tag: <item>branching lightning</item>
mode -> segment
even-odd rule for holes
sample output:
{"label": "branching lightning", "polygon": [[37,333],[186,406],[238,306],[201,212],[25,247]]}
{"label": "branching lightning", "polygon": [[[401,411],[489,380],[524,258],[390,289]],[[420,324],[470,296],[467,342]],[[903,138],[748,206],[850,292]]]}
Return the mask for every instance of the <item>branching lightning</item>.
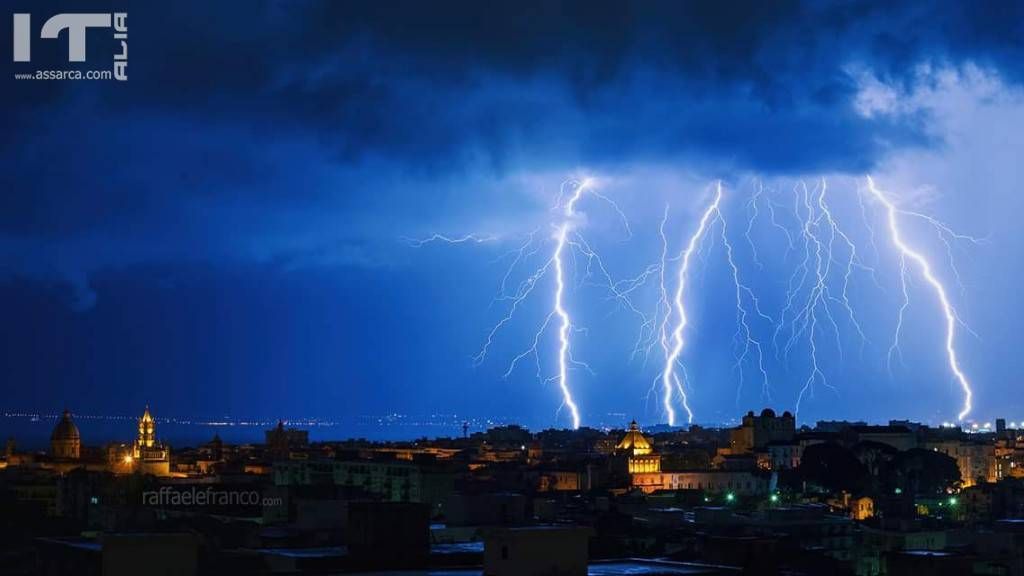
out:
{"label": "branching lightning", "polygon": [[401,238],[413,247],[418,248],[434,242],[440,242],[450,244],[475,243],[480,244],[497,240],[497,236],[472,233],[457,237],[454,237],[442,234],[433,234],[428,237],[419,239],[404,237]]}
{"label": "branching lightning", "polygon": [[[963,421],[972,409],[972,389],[968,379],[960,367],[955,346],[956,327],[958,323],[958,317],[948,297],[945,287],[935,276],[930,263],[922,254],[913,249],[905,243],[900,232],[898,217],[901,213],[919,216],[924,216],[917,213],[900,211],[896,207],[875,184],[869,175],[867,179],[868,190],[885,208],[891,242],[900,254],[901,276],[903,280],[904,305],[900,314],[900,323],[902,323],[902,311],[906,304],[906,286],[905,279],[907,258],[911,260],[917,265],[922,276],[935,292],[944,316],[946,327],[945,348],[949,367],[962,389],[964,396],[962,408],[958,415],[958,420]],[[950,230],[930,217],[925,217],[928,221],[946,231]]]}
{"label": "branching lightning", "polygon": [[[809,370],[798,395],[795,410],[798,415],[804,396],[813,395],[815,384],[819,383],[833,389],[822,368],[819,355],[822,344],[818,338],[824,332],[834,336],[836,350],[841,362],[843,357],[843,343],[840,326],[832,307],[838,307],[859,337],[863,346],[867,339],[849,296],[851,278],[855,269],[862,269],[873,274],[875,270],[861,261],[856,245],[839,224],[827,200],[828,183],[823,179],[812,189],[801,181],[794,189],[794,201],[793,214],[800,223],[798,234],[803,256],[789,279],[785,302],[773,337],[778,355],[780,335],[788,322],[789,334],[782,349],[787,359],[796,344],[805,338],[807,343]],[[834,285],[838,280],[838,291]]]}
{"label": "branching lightning", "polygon": [[[716,185],[714,198],[703,212],[697,228],[689,238],[684,249],[676,259],[680,260],[673,306],[669,306],[663,271],[667,265],[667,242],[664,230],[667,208],[659,230],[662,243],[661,264],[661,286],[658,309],[667,308],[661,324],[660,341],[665,358],[665,364],[660,375],[664,411],[670,425],[674,425],[676,417],[672,397],[677,394],[686,413],[688,423],[692,423],[693,415],[683,383],[688,381],[681,355],[685,342],[682,336],[689,322],[685,304],[686,289],[693,253],[699,253],[703,261],[715,236],[708,231],[717,224],[734,289],[736,314],[736,331],[733,338],[736,354],[734,369],[739,373],[738,400],[744,381],[744,364],[752,354],[756,354],[756,366],[761,378],[762,396],[770,396],[768,372],[765,362],[763,345],[748,321],[753,314],[773,324],[773,319],[762,311],[759,299],[753,290],[742,281],[739,266],[734,256],[734,248],[729,236],[727,222],[722,210],[722,189],[720,181]],[[758,214],[757,203],[761,191],[759,187],[747,205],[748,223],[744,236],[750,248],[752,257],[758,268],[763,268],[750,234]],[[667,325],[673,309],[678,318],[670,338],[667,332]],[[680,379],[677,369],[684,375]]]}
{"label": "branching lightning", "polygon": [[558,381],[563,397],[564,404],[571,412],[574,430],[580,427],[580,419],[578,407],[574,401],[568,384],[568,365],[570,350],[570,341],[569,337],[572,326],[572,320],[564,306],[563,299],[565,286],[562,253],[567,243],[569,231],[575,217],[574,206],[588,186],[590,182],[584,181],[577,186],[573,195],[566,204],[564,210],[565,219],[558,230],[556,237],[556,247],[552,257],[555,267],[556,289],[554,301],[554,313],[558,315],[560,322],[558,333],[559,342],[558,357]]}
{"label": "branching lightning", "polygon": [[698,227],[690,237],[680,257],[681,262],[677,274],[677,283],[673,301],[674,312],[677,317],[676,325],[671,334],[671,346],[662,344],[668,350],[661,376],[663,393],[663,405],[670,426],[675,425],[675,411],[672,405],[673,388],[679,392],[682,404],[687,414],[687,422],[692,423],[693,413],[689,405],[687,396],[676,373],[676,366],[684,346],[683,332],[688,322],[688,317],[684,301],[684,297],[691,258],[698,244],[710,224],[713,216],[717,216],[722,196],[721,182],[716,185],[714,197],[701,216]]}
{"label": "branching lightning", "polygon": [[[733,368],[739,372],[739,382],[737,388],[737,402],[738,404],[744,380],[743,365],[753,349],[756,353],[757,367],[761,377],[762,389],[762,396],[766,397],[770,396],[768,373],[764,361],[763,345],[759,339],[755,337],[748,320],[750,313],[744,303],[744,294],[751,303],[753,312],[770,324],[774,323],[773,319],[762,311],[759,299],[751,288],[741,281],[739,268],[735,260],[733,247],[728,237],[726,222],[720,211],[716,210],[720,224],[720,237],[725,248],[726,256],[735,290],[736,321],[737,329],[734,335],[734,344],[739,348]],[[749,239],[749,225],[745,236]],[[761,264],[757,262],[759,269]]]}
{"label": "branching lightning", "polygon": [[[675,426],[680,405],[689,424],[694,420],[687,369],[682,360],[689,336],[691,311],[686,304],[708,268],[708,256],[720,240],[734,299],[736,331],[733,335],[734,372],[739,373],[735,399],[739,404],[748,367],[756,370],[763,399],[772,397],[769,374],[779,363],[786,364],[794,353],[806,354],[807,364],[799,368],[794,412],[799,416],[801,406],[821,385],[839,393],[826,374],[832,372],[826,358],[846,359],[845,344],[851,336],[859,340],[861,355],[870,339],[857,309],[859,282],[863,272],[878,289],[879,248],[866,197],[884,206],[889,240],[897,258],[901,301],[895,312],[896,326],[888,351],[888,362],[901,355],[900,339],[910,301],[913,267],[934,291],[946,322],[945,350],[949,368],[963,390],[964,400],[958,418],[962,421],[972,411],[972,385],[960,366],[956,345],[957,327],[971,331],[961,320],[927,257],[906,243],[898,223],[901,218],[922,221],[933,229],[945,246],[953,279],[963,292],[963,283],[953,257],[953,242],[982,243],[984,239],[958,233],[930,215],[898,208],[867,178],[867,194],[857,191],[855,208],[859,208],[858,234],[850,234],[841,222],[843,212],[824,178],[810,186],[802,181],[793,187],[791,205],[782,191],[756,182],[752,194],[736,208],[746,225],[732,226],[727,222],[722,183],[715,183],[713,196],[680,249],[670,249],[669,207],[666,203],[657,231],[661,254],[634,275],[617,280],[589,240],[581,234],[583,214],[578,205],[588,197],[603,201],[619,216],[627,241],[635,231],[617,203],[597,190],[591,179],[565,181],[556,198],[550,236],[536,229],[498,259],[509,263],[491,305],[500,305],[505,312],[489,330],[479,351],[472,357],[475,365],[483,364],[500,334],[538,289],[552,298],[526,349],[513,356],[502,377],[507,378],[525,361],[532,357],[539,382],[558,384],[562,404],[577,429],[583,421],[572,378],[575,369],[591,367],[573,356],[575,336],[586,331],[573,313],[573,291],[585,286],[600,287],[617,308],[636,318],[639,328],[629,360],[641,355],[645,367],[653,347],[659,346],[664,363],[651,384],[650,397],[659,397],[669,425]],[[779,311],[769,314],[741,269],[740,258],[748,258],[756,267],[754,277],[766,277],[780,260],[791,270],[781,289]],[[499,240],[497,236],[475,233],[456,236],[436,234],[420,239],[403,239],[417,249],[431,243],[482,244]],[[755,227],[772,230],[770,242],[781,241],[782,258],[773,259],[761,236],[755,241]],[[541,349],[554,330],[554,368],[543,369]],[[649,282],[657,282],[653,315],[641,306]],[[763,329],[771,339],[775,365],[766,353]],[[867,251],[854,239],[866,238]]]}
{"label": "branching lightning", "polygon": [[[539,251],[535,230],[518,248],[506,254],[513,256],[511,264],[502,277],[495,302],[508,302],[507,311],[489,331],[482,347],[472,359],[477,366],[485,360],[497,334],[513,319],[523,303],[551,272],[553,278],[552,307],[534,333],[529,347],[513,357],[503,376],[508,379],[522,360],[532,357],[536,368],[536,376],[543,383],[557,381],[561,394],[563,407],[569,411],[575,429],[581,425],[580,409],[573,395],[570,383],[571,368],[575,366],[590,370],[589,365],[573,357],[572,335],[583,330],[574,322],[566,301],[570,272],[576,280],[575,286],[595,285],[608,291],[610,299],[639,319],[640,329],[634,355],[653,330],[654,323],[631,301],[631,295],[657,273],[656,265],[647,266],[638,276],[616,281],[597,252],[577,229],[580,216],[576,205],[586,196],[592,196],[606,202],[621,219],[628,240],[632,235],[630,224],[624,213],[614,201],[597,191],[593,180],[568,181],[561,187],[555,207],[558,211],[559,219],[554,226],[553,246],[549,257],[509,293],[509,281],[517,267]],[[557,373],[550,377],[544,378],[539,349],[544,335],[552,325],[557,325]]]}

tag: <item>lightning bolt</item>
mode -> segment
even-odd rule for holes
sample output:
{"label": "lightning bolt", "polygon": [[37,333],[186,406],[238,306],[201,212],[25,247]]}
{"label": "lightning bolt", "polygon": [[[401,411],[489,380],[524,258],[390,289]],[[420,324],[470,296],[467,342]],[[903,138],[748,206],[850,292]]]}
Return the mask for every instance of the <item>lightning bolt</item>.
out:
{"label": "lightning bolt", "polygon": [[[738,404],[741,395],[744,379],[743,365],[752,350],[756,351],[757,365],[762,381],[762,395],[766,397],[770,396],[768,373],[764,363],[763,347],[761,341],[755,337],[747,318],[751,313],[744,304],[744,294],[752,304],[753,313],[772,324],[774,320],[762,311],[759,299],[750,287],[741,281],[739,268],[734,259],[734,249],[728,237],[726,220],[716,208],[717,219],[720,223],[720,237],[725,248],[726,260],[729,266],[735,290],[735,298],[737,330],[734,336],[734,342],[742,347],[737,354],[734,369],[739,370],[739,380],[736,399]],[[748,224],[745,235],[748,240],[752,225]],[[755,211],[751,221],[757,216]],[[753,249],[753,242],[749,244]],[[760,268],[760,263],[755,261]]]}
{"label": "lightning bolt", "polygon": [[678,318],[674,329],[671,334],[671,346],[663,345],[668,351],[665,357],[665,363],[661,374],[663,394],[663,404],[670,426],[675,425],[675,411],[672,405],[673,388],[679,392],[682,405],[687,414],[687,422],[692,424],[693,414],[675,369],[684,346],[683,332],[688,322],[688,317],[684,301],[684,297],[691,258],[698,245],[712,221],[713,216],[717,216],[722,196],[721,183],[718,181],[712,202],[705,209],[700,219],[698,227],[690,237],[680,257],[680,264],[677,275],[677,283],[673,301],[675,313]]}
{"label": "lightning bolt", "polygon": [[[867,339],[849,297],[850,282],[855,269],[867,271],[874,277],[875,269],[861,261],[856,245],[840,225],[827,201],[828,183],[823,179],[812,191],[801,181],[794,189],[794,203],[793,214],[800,223],[799,237],[802,241],[803,259],[796,267],[789,279],[785,303],[773,337],[778,355],[778,337],[789,319],[790,333],[784,347],[786,358],[797,343],[805,336],[808,345],[810,369],[798,396],[795,410],[798,415],[804,396],[812,395],[816,382],[832,388],[819,362],[819,335],[823,328],[834,336],[836,349],[841,361],[844,356],[840,326],[833,311],[834,306],[839,308],[860,338],[862,351]],[[838,275],[839,291],[835,290],[835,275]],[[802,299],[803,305],[796,304]]]}
{"label": "lightning bolt", "polygon": [[472,233],[457,237],[454,237],[442,234],[433,234],[429,237],[418,239],[406,237],[401,238],[413,247],[418,248],[430,243],[439,242],[450,244],[474,243],[479,244],[498,240],[497,236],[491,235],[483,235]]}
{"label": "lightning bolt", "polygon": [[[577,230],[580,215],[576,206],[585,196],[592,196],[607,203],[621,219],[628,240],[633,235],[624,213],[614,201],[597,191],[593,179],[567,180],[561,187],[554,207],[560,214],[552,235],[553,246],[549,257],[512,290],[508,290],[510,280],[518,267],[540,250],[535,231],[517,248],[506,253],[504,257],[512,256],[512,261],[502,278],[494,302],[508,302],[507,311],[489,331],[482,347],[473,357],[474,364],[479,365],[485,360],[498,333],[514,318],[522,304],[549,274],[553,275],[552,307],[533,335],[530,346],[512,358],[502,377],[508,379],[523,360],[532,357],[536,368],[536,376],[542,383],[557,382],[562,396],[562,405],[570,413],[574,428],[578,428],[581,421],[579,407],[573,396],[570,381],[571,368],[575,366],[590,370],[589,365],[574,358],[572,352],[572,334],[584,330],[576,325],[566,304],[566,298],[570,275],[576,279],[576,288],[585,284],[601,287],[609,292],[609,298],[640,319],[640,330],[633,354],[652,331],[654,323],[632,302],[631,295],[657,273],[657,265],[648,265],[639,275],[621,280],[615,280],[598,253]],[[553,326],[557,326],[557,374],[548,378],[543,377],[539,349],[543,336]]]}
{"label": "lightning bolt", "polygon": [[[893,245],[899,252],[900,258],[903,292],[905,300],[900,315],[900,323],[902,323],[902,311],[905,307],[907,294],[905,281],[906,263],[908,259],[916,264],[923,278],[932,288],[939,302],[945,320],[946,328],[945,349],[949,367],[962,389],[964,397],[962,408],[958,415],[958,420],[962,421],[971,412],[973,392],[969,380],[960,367],[955,346],[956,328],[959,322],[957,314],[948,297],[945,287],[935,276],[930,263],[923,255],[905,243],[900,232],[897,216],[904,214],[923,216],[917,213],[900,211],[875,184],[869,175],[867,179],[868,190],[876,200],[882,204],[886,212],[890,239]],[[936,221],[928,216],[924,217],[935,226]]]}
{"label": "lightning bolt", "polygon": [[[763,269],[763,264],[760,262],[756,246],[751,236],[751,232],[760,213],[759,211],[758,202],[761,198],[763,193],[763,184],[758,181],[754,192],[746,203],[745,207],[747,211],[747,226],[744,233],[744,236],[748,244],[755,263],[759,269]],[[774,216],[770,214],[771,217],[774,221]]]}
{"label": "lightning bolt", "polygon": [[795,248],[795,246],[792,234],[788,228],[780,223],[777,216],[775,203],[769,198],[766,203],[766,207],[769,214],[769,221],[773,228],[780,230],[787,240],[787,245],[786,258]]}
{"label": "lightning bolt", "polygon": [[[658,267],[659,282],[658,287],[658,296],[653,317],[660,318],[657,343],[660,345],[664,359],[669,356],[670,351],[667,326],[672,311],[666,286],[666,275],[668,260],[668,241],[665,229],[669,214],[670,206],[666,203],[658,230],[661,243],[661,249]],[[659,382],[664,376],[660,374],[654,379],[647,399],[656,392]],[[680,382],[673,376],[673,383],[679,387],[681,396],[685,398],[685,393]],[[674,410],[667,411],[670,423],[674,422]],[[648,346],[645,361],[654,345],[653,338]],[[671,401],[668,405],[671,409]]]}
{"label": "lightning bolt", "polygon": [[[574,429],[581,425],[580,409],[574,397],[571,379],[573,368],[591,369],[573,356],[573,335],[586,330],[578,325],[568,305],[568,289],[589,285],[604,289],[617,306],[639,318],[639,332],[630,359],[642,353],[645,362],[654,346],[659,345],[665,362],[652,383],[650,397],[659,395],[669,424],[675,426],[678,401],[691,424],[694,417],[687,395],[688,379],[682,357],[689,320],[686,298],[693,282],[694,254],[698,255],[698,274],[708,271],[707,257],[719,239],[734,287],[736,331],[733,336],[735,369],[739,372],[737,403],[743,391],[746,367],[755,366],[760,376],[763,397],[771,397],[763,344],[757,335],[761,320],[774,327],[773,341],[776,357],[788,359],[794,348],[806,346],[809,364],[794,407],[798,418],[803,399],[813,396],[818,384],[836,391],[828,379],[819,354],[834,347],[841,362],[844,357],[843,330],[851,330],[860,338],[862,354],[868,340],[850,296],[854,274],[862,270],[881,289],[877,277],[878,249],[865,198],[871,197],[885,207],[890,240],[898,258],[902,301],[897,312],[895,332],[888,353],[889,365],[901,353],[899,343],[910,299],[909,276],[914,266],[935,292],[946,322],[946,351],[949,367],[964,392],[964,403],[958,417],[961,421],[971,412],[972,388],[959,363],[955,346],[957,326],[972,333],[950,302],[946,288],[938,279],[925,256],[904,242],[899,226],[900,218],[915,219],[931,226],[945,246],[954,281],[965,290],[953,258],[953,242],[983,243],[983,239],[958,233],[929,215],[896,207],[868,177],[868,193],[857,191],[861,222],[870,233],[871,266],[862,261],[861,250],[840,223],[831,204],[828,184],[823,178],[812,187],[801,181],[793,188],[791,215],[780,220],[777,211],[787,212],[785,202],[776,203],[771,189],[757,181],[754,193],[742,207],[747,223],[732,234],[742,234],[757,267],[764,269],[752,233],[759,219],[782,233],[786,244],[785,261],[795,254],[797,262],[788,279],[782,308],[776,320],[762,310],[759,298],[743,279],[722,205],[722,183],[717,181],[711,201],[704,207],[697,225],[678,253],[670,252],[666,229],[670,207],[666,204],[658,230],[661,246],[660,258],[632,277],[616,280],[597,252],[582,234],[580,202],[589,195],[606,203],[620,216],[627,239],[633,237],[630,223],[617,204],[596,190],[591,179],[569,180],[562,184],[553,209],[557,212],[546,241],[538,228],[498,260],[511,259],[492,301],[507,308],[472,359],[477,366],[485,360],[497,336],[536,290],[550,281],[552,303],[526,349],[513,357],[502,377],[508,378],[522,361],[532,356],[541,383],[558,382],[562,407],[569,411]],[[459,236],[436,234],[420,239],[403,238],[416,249],[431,243],[480,244],[497,240],[497,236],[473,233]],[[557,371],[546,378],[538,349],[551,328],[557,334]],[[632,300],[652,278],[659,284],[653,316],[643,313]],[[547,256],[516,285],[512,279],[541,251]],[[671,292],[668,267],[677,266]]]}
{"label": "lightning bolt", "polygon": [[568,381],[568,365],[570,350],[570,344],[569,333],[572,326],[572,320],[564,306],[563,299],[565,286],[562,253],[567,243],[568,235],[572,225],[575,214],[574,207],[590,183],[585,180],[578,185],[569,201],[565,204],[564,213],[565,219],[559,228],[556,237],[556,247],[552,257],[555,267],[556,288],[553,313],[559,317],[560,321],[558,332],[559,343],[558,354],[558,383],[562,393],[564,405],[569,409],[572,417],[574,429],[578,429],[580,425],[579,410],[572,396]]}
{"label": "lightning bolt", "polygon": [[[790,323],[790,336],[785,347],[786,357],[799,338],[806,333],[808,342],[810,370],[798,395],[795,412],[798,417],[801,403],[805,395],[813,391],[814,384],[819,381],[824,385],[830,386],[818,360],[818,349],[819,311],[822,311],[836,331],[837,343],[839,339],[838,328],[828,304],[828,279],[832,258],[825,253],[826,245],[818,235],[818,230],[824,217],[818,210],[824,203],[823,198],[812,201],[812,193],[802,181],[795,189],[796,203],[793,211],[802,221],[800,233],[803,240],[804,257],[790,279],[790,288],[776,332],[776,337],[785,322],[786,315],[790,311],[810,276],[810,284],[804,304],[794,315]],[[825,193],[823,185],[819,190],[822,197]],[[793,282],[798,273],[799,277],[794,288]]]}

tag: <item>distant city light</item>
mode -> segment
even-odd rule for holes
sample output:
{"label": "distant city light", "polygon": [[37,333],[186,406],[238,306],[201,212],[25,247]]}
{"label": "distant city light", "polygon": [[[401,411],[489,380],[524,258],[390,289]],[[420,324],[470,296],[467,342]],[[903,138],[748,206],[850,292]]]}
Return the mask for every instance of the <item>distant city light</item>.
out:
{"label": "distant city light", "polygon": [[731,492],[726,495],[726,501],[730,502],[734,501],[735,497],[735,495]]}
{"label": "distant city light", "polygon": [[776,494],[772,494],[770,497],[770,501],[774,503],[778,501],[779,499],[778,495]]}

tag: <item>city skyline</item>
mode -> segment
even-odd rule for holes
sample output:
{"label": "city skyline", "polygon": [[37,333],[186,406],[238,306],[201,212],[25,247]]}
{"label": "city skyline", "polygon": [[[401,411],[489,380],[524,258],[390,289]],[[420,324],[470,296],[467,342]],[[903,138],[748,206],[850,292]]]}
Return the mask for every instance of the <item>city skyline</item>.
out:
{"label": "city skyline", "polygon": [[[479,434],[494,428],[512,426],[536,433],[560,429],[555,424],[525,422],[509,418],[482,418],[464,414],[406,414],[360,415],[339,420],[311,417],[251,417],[245,418],[168,415],[155,411],[152,419],[162,427],[162,438],[175,447],[202,445],[216,435],[227,442],[250,443],[262,437],[264,430],[279,424],[307,429],[311,440],[322,442],[353,440],[400,443],[456,439],[468,433]],[[0,418],[9,439],[26,449],[39,450],[45,448],[53,425],[70,416],[82,431],[82,439],[97,445],[121,442],[133,428],[139,414],[98,415],[77,413],[65,407],[64,411],[36,413],[1,411]],[[824,419],[813,422],[796,422],[799,430],[812,430],[821,425],[852,424],[876,425],[912,424],[944,429],[961,428],[966,434],[989,434],[996,430],[998,421],[1002,421],[1006,430],[1024,430],[1024,418],[1019,421],[1001,417],[969,424],[950,422],[916,422],[906,419],[873,420],[869,419],[835,420]],[[688,429],[690,425],[673,427],[658,421],[648,421],[623,413],[610,413],[597,416],[582,428],[606,433],[629,428],[630,423],[638,424],[641,430],[660,433]],[[742,419],[743,411],[728,419],[717,422],[694,422],[695,429],[724,430],[736,426]],[[772,406],[753,407],[748,411],[759,412]]]}

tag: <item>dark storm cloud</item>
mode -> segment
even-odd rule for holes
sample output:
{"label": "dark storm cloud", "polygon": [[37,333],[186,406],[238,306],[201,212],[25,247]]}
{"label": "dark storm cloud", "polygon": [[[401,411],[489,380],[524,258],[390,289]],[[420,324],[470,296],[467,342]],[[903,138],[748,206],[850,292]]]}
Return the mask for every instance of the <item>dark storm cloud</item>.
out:
{"label": "dark storm cloud", "polygon": [[[584,149],[577,160],[586,162],[654,152],[677,157],[684,137],[695,147],[726,148],[754,169],[770,171],[839,164],[838,168],[860,168],[885,151],[885,142],[915,142],[923,138],[919,125],[889,126],[856,116],[849,105],[855,88],[846,66],[861,63],[891,79],[911,82],[914,66],[924,61],[959,63],[970,60],[997,67],[1012,79],[1020,77],[1021,6],[1016,3],[944,3],[928,6],[882,2],[732,2],[544,2],[409,2],[317,2],[195,6],[130,3],[127,8],[138,32],[132,40],[132,80],[128,86],[96,86],[105,105],[129,114],[166,113],[259,125],[267,131],[312,133],[343,161],[375,153],[417,164],[438,163],[447,170],[468,150],[484,153],[498,163],[509,151],[510,135],[536,122],[580,137],[612,137],[622,143],[621,150]],[[833,137],[809,151],[802,146],[768,146],[731,133],[774,129],[778,125],[811,130],[827,126]],[[58,91],[66,101],[83,91],[81,86],[51,83],[43,88],[24,82],[5,99],[15,107],[51,111]],[[737,114],[745,129],[713,131],[701,126],[731,120]],[[497,77],[512,98],[497,97],[488,87]],[[566,111],[585,115],[588,122],[564,126]],[[645,110],[673,108],[671,116],[651,117]],[[508,100],[537,96],[532,104],[513,106]],[[664,135],[650,143],[632,146],[652,133]],[[527,94],[514,83],[532,81]],[[862,133],[877,130],[876,139]]]}
{"label": "dark storm cloud", "polygon": [[[136,245],[157,244],[161,253],[174,241],[209,256],[236,250],[248,233],[258,245],[273,236],[291,248],[308,233],[307,213],[332,212],[358,237],[359,222],[380,218],[376,208],[417,204],[410,196],[469,175],[667,162],[704,165],[709,171],[744,170],[778,172],[867,170],[893,147],[937,145],[926,115],[863,117],[853,107],[858,85],[850,66],[861,67],[910,90],[920,63],[957,66],[969,61],[993,67],[1011,81],[1021,78],[1021,6],[1017,3],[941,3],[925,7],[885,2],[421,2],[268,2],[243,4],[59,3],[52,11],[125,9],[130,15],[129,82],[8,82],[2,98],[0,150],[11,169],[3,171],[0,237],[62,239],[104,236]],[[421,190],[375,182],[378,173],[404,174],[421,184]],[[62,42],[39,42],[39,58],[60,63]],[[110,48],[90,39],[91,61]],[[10,8],[40,13],[32,3]]]}
{"label": "dark storm cloud", "polygon": [[[929,80],[916,69],[977,65],[1012,84],[1023,80],[1021,2],[778,2],[464,1],[72,2],[13,0],[0,20],[0,35],[11,34],[11,12],[32,12],[34,27],[55,12],[125,11],[129,12],[129,82],[16,82],[7,51],[0,97],[0,338],[13,343],[0,352],[12,405],[57,409],[68,400],[82,409],[134,412],[144,402],[160,400],[165,414],[203,411],[281,415],[280,411],[453,410],[508,415],[510,390],[533,391],[531,386],[489,387],[500,379],[499,360],[473,373],[468,359],[497,310],[491,301],[502,246],[413,250],[397,239],[422,233],[546,229],[547,189],[578,168],[637,184],[623,203],[628,214],[670,193],[681,223],[690,183],[748,173],[860,172],[874,168],[896,151],[944,146],[927,108],[865,116],[856,109],[864,73],[907,95]],[[67,48],[64,40],[33,42],[34,67],[64,68]],[[90,32],[87,68],[109,66],[110,39]],[[610,248],[612,258],[637,263],[652,255],[639,242]],[[638,377],[633,367],[619,366],[614,403],[622,402],[622,383]],[[609,346],[594,344],[599,357],[618,358]]]}

